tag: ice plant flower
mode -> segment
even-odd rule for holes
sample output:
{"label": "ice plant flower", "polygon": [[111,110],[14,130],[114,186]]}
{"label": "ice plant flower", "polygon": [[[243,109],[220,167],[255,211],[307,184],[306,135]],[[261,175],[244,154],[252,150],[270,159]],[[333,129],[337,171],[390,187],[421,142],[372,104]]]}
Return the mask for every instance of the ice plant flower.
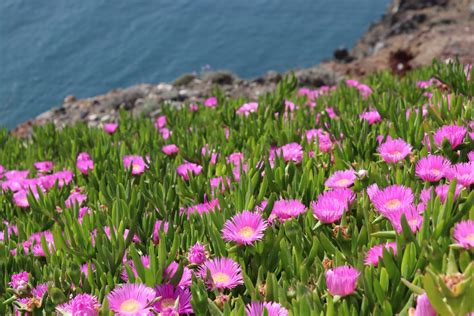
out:
{"label": "ice plant flower", "polygon": [[474,185],[474,162],[470,161],[471,162],[463,163],[458,163],[452,166],[446,173],[447,178],[451,180],[455,178],[457,179],[457,182],[465,187],[470,187],[473,183]]}
{"label": "ice plant flower", "polygon": [[160,135],[162,136],[164,140],[167,140],[170,136],[172,133],[168,128],[164,127],[165,128],[160,128],[159,131]]}
{"label": "ice plant flower", "polygon": [[346,296],[352,294],[355,290],[357,285],[357,281],[360,273],[354,268],[350,266],[340,266],[335,268],[327,270],[325,273],[326,284],[329,292],[332,295]]}
{"label": "ice plant flower", "polygon": [[276,219],[281,221],[285,221],[296,217],[306,211],[306,206],[299,201],[294,199],[290,200],[281,199],[276,201],[275,202],[269,218],[270,222]]}
{"label": "ice plant flower", "polygon": [[179,147],[174,144],[169,144],[162,147],[162,151],[167,155],[170,156],[179,152]]}
{"label": "ice plant flower", "polygon": [[469,249],[474,248],[474,221],[472,220],[465,220],[463,221],[457,222],[454,228],[453,238],[455,239],[456,243],[460,245],[464,248]]}
{"label": "ice plant flower", "polygon": [[267,227],[267,222],[263,219],[261,214],[257,213],[253,213],[249,211],[244,211],[241,213],[236,215],[229,220],[225,222],[224,227],[222,230],[222,236],[224,240],[229,241],[233,241],[239,244],[245,245],[249,245],[258,240],[262,239],[264,235],[264,232]]}
{"label": "ice plant flower", "polygon": [[319,150],[322,152],[330,152],[333,146],[333,143],[329,134],[325,131],[321,129],[313,129],[305,131],[305,135],[306,139],[308,143],[317,142],[318,144]]}
{"label": "ice plant flower", "polygon": [[354,184],[356,177],[355,172],[352,170],[343,170],[341,171],[337,171],[330,177],[325,181],[325,186],[331,188],[347,188]]}
{"label": "ice plant flower", "polygon": [[81,193],[81,192],[80,188],[75,188],[68,197],[65,202],[66,207],[70,208],[71,207],[76,203],[80,206],[87,198],[87,195]]}
{"label": "ice plant flower", "polygon": [[[185,267],[184,266],[181,278],[177,286],[182,287],[187,287],[191,286],[192,282],[192,272],[189,268]],[[171,280],[174,276],[179,268],[179,264],[173,261],[165,270],[163,279],[166,280]]]}
{"label": "ice plant flower", "polygon": [[377,150],[380,154],[383,160],[388,163],[395,163],[404,159],[408,155],[409,155],[412,149],[411,145],[408,144],[403,140],[401,138],[388,140],[379,146]]}
{"label": "ice plant flower", "polygon": [[[145,255],[144,256],[140,256],[140,260],[143,266],[143,267],[147,269],[150,268],[150,261],[149,256]],[[126,264],[127,265],[129,266],[132,271],[133,275],[136,277],[138,276],[138,272],[137,272],[135,264],[133,260],[128,260]],[[129,280],[126,268],[124,267],[121,273],[121,278],[126,282],[130,281]]]}
{"label": "ice plant flower", "polygon": [[381,122],[382,119],[378,111],[376,110],[372,111],[367,111],[359,115],[361,116],[358,116],[362,119],[366,120],[369,124],[370,125],[372,125],[378,122]]}
{"label": "ice plant flower", "polygon": [[210,213],[208,212],[213,211],[217,208],[219,208],[219,200],[217,199],[213,199],[213,200],[201,203],[184,208],[181,209],[182,212],[188,213],[188,215],[195,213],[201,215],[205,213]]}
{"label": "ice plant flower", "polygon": [[167,123],[167,117],[163,115],[157,118],[155,122],[155,128],[157,129],[161,129],[165,127]]}
{"label": "ice plant flower", "polygon": [[[210,288],[225,289],[231,289],[243,283],[242,273],[240,265],[232,259],[223,257],[220,257],[205,261],[203,265],[199,269],[197,273],[202,279],[206,280],[208,285]],[[210,279],[207,278],[208,270],[210,275]]]}
{"label": "ice plant flower", "polygon": [[83,174],[87,175],[89,171],[90,169],[91,171],[94,167],[94,163],[89,154],[85,152],[81,152],[78,156],[76,162],[76,166],[79,171]]}
{"label": "ice plant flower", "polygon": [[[449,190],[450,185],[446,184],[442,184],[444,185],[439,185],[435,188],[435,192],[438,197],[439,197],[441,202],[444,203],[446,200]],[[453,198],[453,200],[456,200],[463,187],[462,185],[458,184],[456,186]]]}
{"label": "ice plant flower", "polygon": [[154,244],[158,244],[159,242],[159,232],[162,231],[166,233],[167,231],[168,233],[169,223],[165,221],[157,220],[155,223],[152,238]]}
{"label": "ice plant flower", "polygon": [[153,315],[152,310],[153,309],[151,305],[156,297],[156,293],[154,289],[150,288],[143,284],[126,284],[115,288],[112,292],[107,295],[110,310],[119,315]]}
{"label": "ice plant flower", "polygon": [[237,115],[243,115],[248,116],[252,113],[253,113],[257,112],[259,104],[256,102],[249,102],[251,103],[246,103],[241,106],[236,112]]}
{"label": "ice plant flower", "polygon": [[202,166],[199,165],[194,163],[186,162],[178,166],[176,170],[178,174],[179,175],[184,179],[182,180],[188,181],[189,179],[189,175],[188,173],[195,175],[193,176],[199,175],[202,171]]}
{"label": "ice plant flower", "polygon": [[46,173],[50,171],[51,171],[54,165],[52,161],[43,161],[39,162],[35,162],[34,165],[34,166],[37,170],[38,171],[42,173]]}
{"label": "ice plant flower", "polygon": [[156,297],[160,298],[153,306],[156,312],[161,313],[160,315],[176,315],[189,314],[194,313],[191,304],[191,294],[190,290],[186,288],[176,287],[170,284],[163,284],[156,287]]}
{"label": "ice plant flower", "polygon": [[413,315],[414,316],[434,316],[438,315],[436,311],[432,306],[430,302],[426,293],[423,294],[417,297],[417,303],[415,311]]}
{"label": "ice plant flower", "polygon": [[116,123],[107,123],[105,124],[104,124],[103,128],[105,132],[111,135],[115,133],[118,127],[118,124]]}
{"label": "ice plant flower", "polygon": [[124,168],[128,170],[130,167],[132,171],[132,175],[138,175],[142,174],[145,170],[146,166],[144,159],[140,156],[136,155],[128,155],[123,157],[123,160]]}
{"label": "ice plant flower", "polygon": [[365,265],[370,265],[377,266],[379,262],[380,258],[383,258],[383,250],[386,249],[390,254],[390,249],[392,249],[395,256],[397,253],[397,247],[396,242],[388,242],[382,244],[376,245],[369,249],[366,254],[364,261]]}
{"label": "ice plant flower", "polygon": [[303,155],[303,149],[301,145],[297,143],[293,142],[282,146],[278,148],[275,150],[275,154],[276,154],[283,157],[286,163],[287,162],[292,161],[296,163],[300,163],[302,159]]}
{"label": "ice plant flower", "polygon": [[207,253],[204,245],[203,245],[198,242],[196,244],[190,247],[188,256],[188,260],[190,264],[200,265],[201,264],[207,259]]}
{"label": "ice plant flower", "polygon": [[11,276],[11,280],[9,284],[12,288],[18,291],[22,291],[26,289],[29,281],[29,276],[28,272],[24,271],[18,273]]}
{"label": "ice plant flower", "polygon": [[56,306],[57,311],[61,313],[61,315],[69,315],[73,316],[76,315],[80,315],[95,316],[99,314],[100,304],[95,296],[91,296],[90,294],[78,294],[72,299],[68,302],[57,307]]}
{"label": "ice plant flower", "polygon": [[337,199],[327,195],[321,194],[318,198],[318,202],[312,202],[311,205],[314,217],[318,219],[321,222],[326,224],[335,222],[340,220],[343,214],[347,209],[347,202],[343,199]]}
{"label": "ice plant flower", "polygon": [[216,107],[218,103],[217,97],[213,96],[209,98],[204,101],[204,106],[209,107]]}
{"label": "ice plant flower", "polygon": [[433,137],[435,142],[438,147],[441,147],[444,140],[446,139],[450,144],[452,149],[454,149],[463,142],[463,140],[467,132],[467,130],[465,127],[456,125],[445,125],[436,131]]}
{"label": "ice plant flower", "polygon": [[404,186],[398,185],[391,185],[382,190],[378,190],[374,193],[372,198],[372,202],[377,210],[383,215],[384,215],[401,210],[403,210],[412,205],[414,197],[411,189]]}
{"label": "ice plant flower", "polygon": [[415,206],[412,205],[405,208],[399,208],[395,211],[386,214],[383,216],[387,217],[392,225],[398,233],[402,233],[402,225],[401,221],[403,216],[405,216],[410,230],[414,233],[418,231],[422,224],[423,218],[419,213]]}
{"label": "ice plant flower", "polygon": [[267,315],[270,316],[287,316],[288,314],[288,310],[280,305],[279,303],[273,302],[253,302],[251,303],[246,305],[246,312],[247,316],[263,316],[265,311],[267,311]]}
{"label": "ice plant flower", "polygon": [[420,178],[425,181],[436,182],[442,179],[446,174],[450,167],[450,162],[442,156],[436,155],[428,155],[418,161],[416,165],[415,174]]}

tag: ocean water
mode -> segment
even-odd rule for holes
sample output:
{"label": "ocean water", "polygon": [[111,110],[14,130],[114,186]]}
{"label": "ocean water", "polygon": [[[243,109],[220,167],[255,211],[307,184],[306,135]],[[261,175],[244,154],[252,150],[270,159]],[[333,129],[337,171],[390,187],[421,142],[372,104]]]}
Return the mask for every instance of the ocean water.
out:
{"label": "ocean water", "polygon": [[143,82],[155,83],[172,80],[184,73],[201,71],[205,68],[230,70],[245,78],[256,77],[270,70],[282,71],[314,65],[326,58],[330,58],[334,49],[340,46],[351,47],[373,22],[381,16],[390,0],[250,0],[227,1],[193,0],[135,0],[131,1],[119,0],[0,0],[0,126],[10,128],[51,108],[60,105],[65,96],[72,94],[80,98],[102,94],[113,88],[124,87]]}

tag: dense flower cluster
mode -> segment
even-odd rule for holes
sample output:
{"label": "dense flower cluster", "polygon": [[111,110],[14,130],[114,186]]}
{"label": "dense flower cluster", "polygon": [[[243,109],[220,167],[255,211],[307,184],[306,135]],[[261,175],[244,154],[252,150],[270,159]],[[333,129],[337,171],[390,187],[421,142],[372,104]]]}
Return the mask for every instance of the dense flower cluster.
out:
{"label": "dense flower cluster", "polygon": [[2,148],[0,155],[0,268],[5,284],[0,287],[0,314],[121,315],[313,315],[392,314],[429,315],[463,315],[471,312],[468,292],[472,293],[474,234],[473,210],[474,156],[472,109],[473,83],[467,81],[465,68],[438,64],[434,67],[409,73],[402,79],[379,73],[361,81],[347,80],[335,86],[297,89],[294,79],[284,78],[274,93],[256,100],[228,99],[219,91],[203,100],[177,109],[164,104],[158,117],[134,119],[123,116],[119,122],[106,123],[100,128],[90,129],[82,125],[58,131],[50,127],[38,128],[30,140],[20,140],[4,132],[0,137]]}

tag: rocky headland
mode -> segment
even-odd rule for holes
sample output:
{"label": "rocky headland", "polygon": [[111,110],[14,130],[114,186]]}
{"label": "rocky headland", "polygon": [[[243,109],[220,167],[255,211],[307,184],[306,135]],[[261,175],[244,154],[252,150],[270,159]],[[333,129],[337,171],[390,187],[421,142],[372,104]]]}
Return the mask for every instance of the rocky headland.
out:
{"label": "rocky headland", "polygon": [[[436,58],[443,60],[457,57],[463,63],[474,63],[474,0],[394,0],[379,21],[371,25],[369,29],[351,50],[337,48],[332,59],[310,68],[292,70],[301,86],[318,87],[324,85],[333,85],[348,77],[360,77],[372,72],[387,69],[400,75],[413,68],[429,64]],[[183,104],[202,101],[212,94],[213,89],[217,86],[229,97],[244,97],[255,100],[260,96],[274,89],[284,74],[271,71],[264,75],[247,81],[227,71],[215,71],[198,75],[186,74],[170,83],[148,84],[140,84],[126,88],[113,90],[103,95],[78,100],[73,96],[66,97],[62,105],[41,114],[35,118],[17,126],[12,132],[16,136],[27,137],[31,134],[33,125],[42,125],[52,121],[58,128],[81,121],[93,126],[118,120],[119,110],[124,109],[135,115],[147,115],[153,117],[160,113],[160,106],[164,101],[179,106]]]}

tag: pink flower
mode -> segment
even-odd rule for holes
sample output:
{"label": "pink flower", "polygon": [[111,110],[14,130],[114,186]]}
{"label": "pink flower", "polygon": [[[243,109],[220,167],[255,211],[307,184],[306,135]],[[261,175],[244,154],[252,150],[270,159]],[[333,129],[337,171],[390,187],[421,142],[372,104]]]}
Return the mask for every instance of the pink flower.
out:
{"label": "pink flower", "polygon": [[4,176],[7,180],[22,180],[27,178],[29,173],[29,170],[10,170],[5,173]]}
{"label": "pink flower", "polygon": [[374,246],[367,251],[364,261],[365,265],[370,265],[377,266],[380,259],[383,258],[383,251],[385,248],[389,254],[391,249],[393,250],[393,254],[396,255],[397,253],[397,247],[396,242],[391,242],[389,243],[385,243]]}
{"label": "pink flower", "polygon": [[125,284],[115,288],[112,292],[107,295],[107,299],[109,302],[109,309],[119,315],[153,315],[152,308],[150,305],[156,297],[156,291],[143,284]]}
{"label": "pink flower", "polygon": [[398,233],[402,233],[402,227],[401,220],[403,215],[405,216],[410,229],[414,234],[420,228],[423,220],[423,217],[419,213],[415,206],[412,205],[404,209],[398,209],[389,213],[383,215],[387,217],[392,225]]}
{"label": "pink flower", "polygon": [[377,210],[383,215],[385,216],[390,213],[399,211],[404,210],[412,205],[414,197],[411,189],[404,186],[398,185],[391,185],[382,190],[377,190],[374,194],[372,198],[372,202]]}
{"label": "pink flower", "polygon": [[165,221],[158,220],[155,222],[152,239],[154,244],[158,244],[159,242],[159,232],[161,231],[166,233],[167,231],[168,233],[169,223]]}
{"label": "pink flower", "polygon": [[171,135],[171,131],[168,128],[164,127],[165,128],[161,128],[160,127],[159,132],[163,138],[165,140],[169,139],[170,135]]}
{"label": "pink flower", "polygon": [[296,107],[294,103],[288,100],[286,100],[284,101],[285,105],[285,110],[288,111],[292,112],[294,111]]}
{"label": "pink flower", "polygon": [[[441,202],[444,203],[446,200],[448,193],[449,189],[449,185],[447,184],[442,184],[444,185],[439,185],[435,188],[435,192],[438,197],[439,197]],[[463,187],[462,185],[456,185],[456,186],[453,198],[455,201]]]}
{"label": "pink flower", "polygon": [[447,178],[451,180],[455,178],[457,179],[458,183],[466,187],[468,187],[473,184],[474,184],[474,162],[470,161],[472,162],[463,163],[459,163],[452,166],[446,173]]}
{"label": "pink flower", "polygon": [[345,188],[349,187],[355,183],[356,177],[355,172],[352,170],[340,170],[342,171],[337,171],[330,177],[325,181],[325,186],[331,188]]}
{"label": "pink flower", "polygon": [[170,156],[179,152],[179,147],[174,144],[169,144],[162,147],[162,151],[167,155]]}
{"label": "pink flower", "polygon": [[186,213],[189,215],[194,213],[198,213],[200,215],[204,214],[219,208],[219,199],[215,199],[210,201],[190,206],[186,208],[182,208],[181,211]]}
{"label": "pink flower", "polygon": [[275,218],[281,221],[285,221],[294,218],[303,213],[306,212],[306,206],[297,200],[289,200],[281,199],[276,201],[275,202],[269,219],[271,223]]}
{"label": "pink flower", "polygon": [[76,315],[80,315],[95,316],[99,314],[100,304],[95,296],[91,296],[90,294],[78,294],[72,299],[68,302],[57,307],[57,310],[62,314]]}
{"label": "pink flower", "polygon": [[176,170],[178,174],[179,175],[184,179],[182,180],[188,181],[189,179],[189,174],[193,174],[195,176],[199,175],[202,171],[202,166],[196,164],[194,163],[186,162],[178,166]]}
{"label": "pink flower", "polygon": [[189,249],[188,260],[190,264],[200,265],[201,264],[207,259],[207,255],[206,250],[204,245],[202,245],[198,242]]}
{"label": "pink flower", "polygon": [[450,167],[450,162],[441,156],[435,155],[429,155],[421,159],[417,162],[416,166],[416,170],[415,172],[417,176],[423,180],[431,182],[436,182],[445,177],[446,173]]}
{"label": "pink flower", "polygon": [[75,188],[68,197],[65,202],[66,207],[70,208],[71,207],[76,203],[80,206],[87,198],[87,195],[81,193],[81,192],[80,188]]}
{"label": "pink flower", "polygon": [[340,220],[343,214],[347,209],[347,203],[344,199],[340,200],[327,195],[321,194],[318,198],[318,202],[312,202],[311,205],[314,217],[318,219],[321,222],[326,224],[335,222]]}
{"label": "pink flower", "polygon": [[388,140],[382,144],[378,147],[378,151],[385,162],[390,163],[395,163],[403,159],[408,155],[409,155],[412,149],[411,145],[408,144],[403,140],[399,138],[392,140]]}
{"label": "pink flower", "polygon": [[241,106],[236,112],[237,115],[242,115],[249,116],[251,112],[252,113],[253,113],[257,112],[258,108],[258,103],[256,102],[249,102],[251,103],[246,103]]}
{"label": "pink flower", "polygon": [[[303,155],[303,149],[301,145],[297,143],[293,142],[280,147],[275,150],[274,154],[284,157],[282,158],[287,162],[292,161],[296,163],[300,163],[302,159]],[[274,160],[274,155],[270,154],[270,160]]]}
{"label": "pink flower", "polygon": [[468,154],[468,158],[470,162],[473,162],[474,160],[474,151],[470,151]]}
{"label": "pink flower", "polygon": [[236,215],[226,222],[222,231],[222,238],[227,241],[233,241],[239,244],[246,245],[250,245],[257,241],[262,239],[264,235],[264,232],[267,227],[267,222],[262,218],[261,214],[257,213],[253,213],[249,211],[244,211],[241,213]]}
{"label": "pink flower", "polygon": [[[140,256],[140,259],[142,264],[144,268],[149,269],[150,267],[150,261],[149,256]],[[134,262],[133,260],[128,260],[126,264],[127,265],[129,266],[132,271],[134,276],[137,277],[138,277],[138,273]],[[126,268],[124,267],[121,273],[121,278],[126,282],[130,281],[129,280]]]}
{"label": "pink flower", "polygon": [[329,292],[332,295],[346,296],[351,294],[355,291],[357,284],[357,280],[360,273],[354,268],[350,266],[340,266],[333,269],[328,269],[325,273],[326,284]]}
{"label": "pink flower", "polygon": [[275,302],[253,302],[251,303],[246,305],[246,310],[247,316],[263,316],[266,309],[268,316],[288,316],[288,310],[279,304]]}
{"label": "pink flower", "polygon": [[227,185],[229,188],[230,184],[230,180],[229,177],[225,177],[225,181],[221,175],[221,177],[217,177],[213,178],[210,179],[210,183],[211,189],[213,193],[219,190],[221,191],[219,192],[224,192]]}
{"label": "pink flower", "polygon": [[[192,282],[192,273],[190,269],[184,266],[181,278],[177,286],[182,287],[187,287],[191,286]],[[173,261],[165,270],[163,279],[166,280],[171,280],[174,276],[179,268],[179,264]]]}
{"label": "pink flower", "polygon": [[89,154],[85,152],[81,152],[78,156],[76,162],[76,166],[77,168],[82,174],[87,175],[89,170],[92,170],[94,167],[94,163]]}
{"label": "pink flower", "polygon": [[52,161],[44,161],[40,162],[35,162],[34,165],[37,170],[42,173],[46,173],[52,170],[53,166],[54,165]]}
{"label": "pink flower", "polygon": [[118,124],[116,123],[108,123],[104,124],[103,128],[106,133],[111,134],[111,135],[115,133],[118,127]]}
{"label": "pink flower", "polygon": [[204,101],[204,106],[209,107],[216,107],[218,103],[217,97],[213,96],[209,98]]}
{"label": "pink flower", "polygon": [[306,138],[308,143],[317,142],[319,146],[319,150],[322,152],[330,152],[333,146],[333,142],[331,140],[329,133],[328,133],[321,129],[310,129],[312,130],[307,130],[305,133]]}
{"label": "pink flower", "polygon": [[446,139],[450,144],[452,149],[454,149],[461,144],[467,132],[467,130],[465,127],[456,125],[445,125],[436,131],[434,135],[434,140],[437,146],[441,147],[444,140]]}
{"label": "pink flower", "polygon": [[[240,265],[236,262],[229,258],[219,257],[207,261],[200,267],[197,273],[201,278],[205,280],[210,288],[223,289],[230,289],[234,288],[243,283],[242,273]],[[208,269],[210,274],[210,279],[207,278]]]}
{"label": "pink flower", "polygon": [[[27,208],[29,207],[28,196],[28,191],[23,190],[16,192],[13,196],[13,200],[15,204],[16,205],[21,208]],[[39,198],[39,196],[37,192],[35,191],[33,191],[33,195],[36,200],[40,199]]]}
{"label": "pink flower", "polygon": [[135,155],[128,155],[123,157],[124,168],[128,170],[130,167],[132,171],[132,175],[138,175],[142,174],[145,170],[146,166],[145,162],[141,156]]}
{"label": "pink flower", "polygon": [[163,284],[156,287],[156,297],[162,298],[153,304],[155,311],[162,315],[176,315],[189,314],[193,313],[193,309],[191,305],[191,294],[190,290],[186,288],[176,287],[176,288],[171,284]]}
{"label": "pink flower", "polygon": [[456,224],[454,228],[453,238],[455,239],[456,243],[467,249],[474,248],[474,221],[472,220],[466,220],[456,223]]}
{"label": "pink flower", "polygon": [[368,121],[369,125],[371,125],[382,121],[382,119],[378,111],[376,110],[372,111],[368,111],[361,114],[360,115],[359,117],[364,120]]}
{"label": "pink flower", "polygon": [[417,304],[416,309],[413,316],[434,316],[438,315],[436,311],[432,306],[430,302],[426,293],[425,293],[417,297]]}
{"label": "pink flower", "polygon": [[198,105],[193,103],[194,104],[190,104],[189,106],[189,110],[190,112],[194,112],[198,111],[199,108]]}
{"label": "pink flower", "polygon": [[29,276],[28,272],[22,271],[22,272],[15,274],[12,275],[9,284],[12,288],[18,291],[21,291],[26,290],[29,280]]}
{"label": "pink flower", "polygon": [[160,116],[156,119],[155,124],[155,128],[160,129],[164,128],[165,127],[167,123],[167,119],[166,116],[162,115],[163,116]]}

